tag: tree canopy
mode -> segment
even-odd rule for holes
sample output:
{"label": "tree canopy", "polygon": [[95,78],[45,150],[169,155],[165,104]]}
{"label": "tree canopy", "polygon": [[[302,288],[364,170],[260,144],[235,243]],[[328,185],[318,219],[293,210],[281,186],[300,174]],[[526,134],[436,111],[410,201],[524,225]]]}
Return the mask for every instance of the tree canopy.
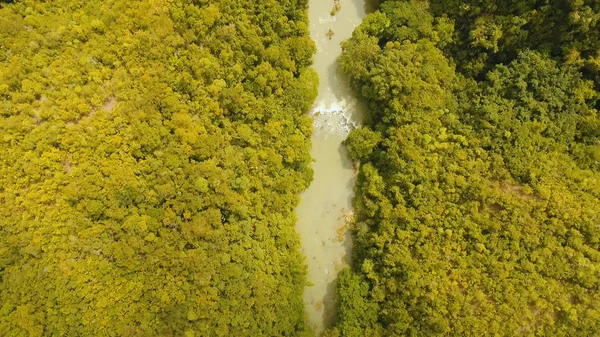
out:
{"label": "tree canopy", "polygon": [[600,52],[597,42],[599,6],[595,1],[521,2],[479,1],[409,1],[387,0],[356,29],[351,39],[344,43],[340,64],[369,106],[366,125],[352,132],[345,143],[360,168],[354,203],[357,219],[354,225],[354,266],[341,274],[338,289],[338,324],[328,332],[330,336],[588,336],[600,334],[600,233],[598,209],[600,202],[599,139],[597,58]]}
{"label": "tree canopy", "polygon": [[317,76],[309,67],[315,47],[308,35],[305,0],[265,1],[85,1],[61,0],[46,2],[22,0],[0,7],[0,239],[0,336],[298,336],[310,333],[304,319],[302,293],[305,283],[305,268],[294,226],[298,194],[311,182],[310,155],[311,120],[304,114],[316,96]]}
{"label": "tree canopy", "polygon": [[[294,209],[312,178],[310,153],[311,120],[306,114],[317,94],[318,78],[311,66],[315,45],[308,35],[307,0],[258,1],[222,0],[50,1],[0,0],[0,336],[311,336],[305,320],[302,297],[306,271],[295,226]],[[350,133],[345,143],[357,169],[352,267],[340,273],[337,289],[338,321],[326,336],[594,336],[600,334],[600,80],[600,3],[595,0],[524,1],[386,0],[355,29],[352,38],[343,43],[339,64],[368,106],[364,125]]]}

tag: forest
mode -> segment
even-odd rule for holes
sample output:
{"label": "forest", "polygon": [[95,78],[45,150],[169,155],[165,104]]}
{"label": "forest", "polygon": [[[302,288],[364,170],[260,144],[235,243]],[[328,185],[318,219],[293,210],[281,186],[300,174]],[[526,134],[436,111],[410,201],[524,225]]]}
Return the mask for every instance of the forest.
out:
{"label": "forest", "polygon": [[[318,94],[318,75],[311,67],[317,44],[309,36],[308,0],[187,0],[0,1],[0,337],[71,336],[315,336],[305,316],[303,298],[307,269],[296,225],[295,208],[312,179],[311,156],[312,119],[307,114]],[[336,288],[337,322],[323,334],[328,337],[427,336],[600,336],[600,17],[600,0],[381,0],[379,9],[368,15],[343,45],[338,64],[368,109],[363,125],[351,132],[344,143],[357,169],[354,201],[352,265],[340,272]],[[332,2],[332,14],[341,17],[345,9],[344,0]]]}
{"label": "forest", "polygon": [[354,243],[352,268],[342,272],[337,290],[338,322],[327,336],[591,336],[600,335],[600,121],[597,114],[600,107],[600,2],[594,0],[494,1],[387,0],[382,3],[379,10],[369,15],[345,43],[339,63],[360,95],[368,104],[368,115],[364,125],[351,133],[345,142],[359,170],[354,207],[358,218],[353,227]]}
{"label": "forest", "polygon": [[315,47],[309,36],[305,0],[259,1],[181,1],[21,0],[0,4],[0,272],[0,336],[304,336],[312,333],[305,323],[302,298],[306,269],[295,230],[294,208],[312,176],[309,152],[312,123],[305,113],[316,96],[318,78],[310,67]]}

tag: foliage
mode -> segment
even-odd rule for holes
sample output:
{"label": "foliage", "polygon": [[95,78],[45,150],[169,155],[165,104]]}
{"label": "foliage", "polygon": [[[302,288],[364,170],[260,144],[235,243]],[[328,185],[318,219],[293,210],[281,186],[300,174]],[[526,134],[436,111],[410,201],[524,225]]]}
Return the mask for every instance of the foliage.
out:
{"label": "foliage", "polygon": [[298,195],[311,181],[310,148],[311,120],[304,114],[316,96],[317,77],[309,68],[315,48],[307,33],[306,0],[263,1],[85,1],[61,0],[46,2],[23,0],[0,7],[0,294],[0,336],[292,336],[308,334],[303,312],[302,293],[305,282],[305,269],[294,227]]}
{"label": "foliage", "polygon": [[510,63],[522,49],[533,49],[547,53],[583,69],[591,76],[597,76],[600,71],[600,3],[595,0],[587,0],[531,1],[469,0],[465,1],[449,0],[430,0],[433,15],[449,18],[456,22],[457,34],[450,50],[455,60],[461,69],[470,74],[481,74],[497,63]]}
{"label": "foliage", "polygon": [[[472,73],[465,65],[477,62],[477,55],[451,53],[453,46],[464,46],[465,23],[457,19],[455,29],[447,16],[433,14],[447,12],[454,21],[453,2],[433,2],[429,10],[424,1],[389,1],[383,3],[380,10],[368,16],[344,45],[340,65],[369,105],[366,125],[352,132],[346,142],[352,156],[361,165],[354,203],[357,219],[354,231],[354,266],[341,274],[338,289],[338,325],[327,333],[331,336],[590,336],[600,334],[600,231],[597,210],[600,205],[599,141],[596,86],[583,68],[559,58],[541,44],[571,46],[597,33],[568,35],[574,38],[531,42],[526,38],[505,65],[491,57],[484,60],[488,71]],[[502,37],[513,33],[506,25],[490,26],[481,31],[489,37],[479,47],[492,49],[487,55],[510,54]],[[552,30],[574,32],[567,21],[562,28],[554,26]],[[494,1],[472,1],[495,10]],[[523,11],[530,11],[534,3],[523,2]],[[458,60],[461,73],[455,71],[452,60]],[[520,20],[512,11],[506,20]]]}
{"label": "foliage", "polygon": [[341,9],[341,7],[340,0],[334,0],[334,6],[330,13],[331,16],[335,16]]}
{"label": "foliage", "polygon": [[357,129],[349,135],[345,142],[347,146],[350,156],[354,161],[358,161],[362,159],[366,158],[370,155],[381,140],[381,136],[377,133],[367,128],[362,127]]}
{"label": "foliage", "polygon": [[332,39],[335,34],[335,32],[331,29],[329,29],[326,33],[327,38],[330,40]]}

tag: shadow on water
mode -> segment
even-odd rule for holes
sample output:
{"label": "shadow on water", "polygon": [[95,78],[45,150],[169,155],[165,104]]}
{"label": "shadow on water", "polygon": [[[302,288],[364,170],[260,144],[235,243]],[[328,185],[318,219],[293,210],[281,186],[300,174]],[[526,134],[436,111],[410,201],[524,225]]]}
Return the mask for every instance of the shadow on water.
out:
{"label": "shadow on water", "polygon": [[[337,304],[337,290],[338,280],[336,277],[333,281],[329,282],[327,286],[325,295],[323,299],[324,310],[323,315],[323,326],[327,329],[334,327],[336,324],[338,319]],[[351,237],[352,235],[350,231],[346,231],[345,238],[343,245],[346,250],[344,257],[347,265],[343,268],[348,268],[352,265],[351,256],[352,258],[351,243]]]}
{"label": "shadow on water", "polygon": [[345,249],[345,253],[344,258],[348,266],[352,266],[353,259],[352,242],[353,239],[352,234],[352,230],[347,230],[345,234],[343,245]]}
{"label": "shadow on water", "polygon": [[[343,168],[349,169],[353,169],[354,168],[353,163],[349,156],[347,147],[342,143],[340,143],[338,150],[339,150]],[[351,182],[352,184],[353,182],[353,178]]]}
{"label": "shadow on water", "polygon": [[[326,330],[335,326],[337,322],[338,318],[337,305],[337,291],[338,279],[336,278],[327,284],[327,288],[325,294],[323,298],[323,326]],[[352,264],[351,258],[352,254],[351,247],[352,249],[351,238],[352,234],[348,230],[345,235],[344,244],[345,249],[346,247],[346,252],[344,255],[344,259],[347,265],[343,268],[349,268]]]}
{"label": "shadow on water", "polygon": [[336,101],[341,101],[348,98],[350,94],[349,80],[347,76],[342,70],[337,62],[330,64],[327,70],[330,81],[330,89],[335,97]]}
{"label": "shadow on water", "polygon": [[337,283],[337,278],[328,284],[323,302],[324,304],[323,325],[326,329],[335,326],[337,319],[337,311],[335,294],[336,294]]}
{"label": "shadow on water", "polygon": [[359,99],[360,95],[358,91],[351,87],[349,76],[340,68],[338,61],[328,66],[327,70],[330,81],[330,90],[336,101],[342,102],[346,102],[345,109],[350,112],[351,118],[353,121],[361,123],[364,119],[367,106],[363,100]]}
{"label": "shadow on water", "polygon": [[[351,0],[355,3],[352,7],[356,9],[359,17],[363,18],[367,15],[372,13],[379,9],[380,4],[381,0]],[[344,5],[342,1],[342,6]],[[343,6],[342,10],[345,8]]]}
{"label": "shadow on water", "polygon": [[364,10],[366,14],[370,14],[374,12],[378,9],[379,9],[380,3],[380,1],[378,0],[365,0],[364,3]]}

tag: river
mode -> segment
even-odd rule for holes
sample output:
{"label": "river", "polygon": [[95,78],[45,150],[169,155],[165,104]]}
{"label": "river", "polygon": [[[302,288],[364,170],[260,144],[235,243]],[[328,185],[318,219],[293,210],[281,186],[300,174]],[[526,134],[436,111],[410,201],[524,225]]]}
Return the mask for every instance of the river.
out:
{"label": "river", "polygon": [[317,52],[314,58],[314,67],[320,78],[319,94],[311,113],[314,120],[314,132],[312,138],[312,150],[314,179],[310,186],[301,196],[301,201],[296,211],[298,216],[297,230],[302,238],[302,248],[308,267],[308,280],[310,285],[305,288],[304,297],[308,321],[318,336],[335,321],[334,295],[337,272],[350,262],[351,237],[345,229],[345,216],[351,214],[354,180],[354,169],[342,142],[348,134],[359,122],[363,109],[350,88],[346,79],[338,70],[336,61],[341,52],[340,43],[351,36],[352,32],[370,10],[363,0],[340,0],[341,9],[333,16],[329,15],[334,7],[334,0],[309,0],[310,33],[317,46]]}

